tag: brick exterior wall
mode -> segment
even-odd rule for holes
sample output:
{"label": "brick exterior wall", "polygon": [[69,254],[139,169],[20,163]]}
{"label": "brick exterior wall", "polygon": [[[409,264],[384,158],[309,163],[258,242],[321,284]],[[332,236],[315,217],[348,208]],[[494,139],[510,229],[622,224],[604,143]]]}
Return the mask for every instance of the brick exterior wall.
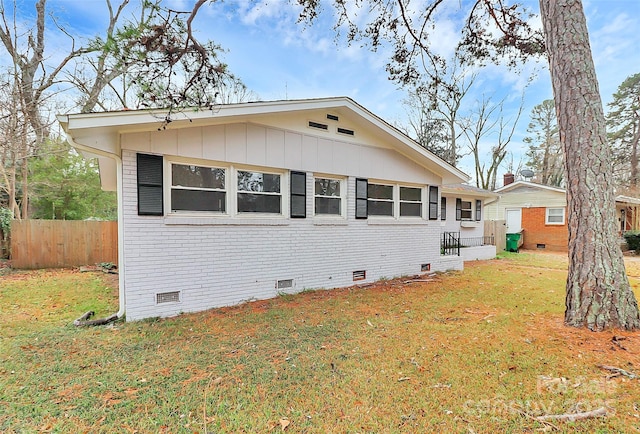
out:
{"label": "brick exterior wall", "polygon": [[566,223],[562,225],[546,225],[546,207],[533,207],[531,208],[522,208],[522,227],[524,235],[524,242],[522,248],[527,249],[539,249],[538,245],[545,245],[544,250],[564,252],[568,251],[568,231]]}
{"label": "brick exterior wall", "polygon": [[[124,256],[120,272],[124,272],[126,315],[128,320],[169,316],[276,296],[279,292],[297,292],[307,289],[344,287],[398,276],[420,274],[422,264],[428,263],[432,272],[463,268],[462,257],[440,256],[440,221],[419,220],[410,222],[395,220],[384,222],[379,219],[355,220],[355,177],[348,177],[347,218],[332,223],[311,217],[303,219],[241,219],[223,222],[210,218],[178,218],[137,215],[136,152],[124,150],[123,155],[123,206]],[[313,216],[313,172],[307,172],[307,216]],[[179,301],[157,303],[156,294],[179,290]],[[293,288],[276,289],[276,281],[293,279]],[[366,279],[353,282],[353,271],[366,270]]]}

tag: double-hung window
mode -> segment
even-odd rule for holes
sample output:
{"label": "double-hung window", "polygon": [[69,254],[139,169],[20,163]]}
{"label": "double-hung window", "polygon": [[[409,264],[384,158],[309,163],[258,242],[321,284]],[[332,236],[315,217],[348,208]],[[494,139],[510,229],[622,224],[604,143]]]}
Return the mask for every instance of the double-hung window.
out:
{"label": "double-hung window", "polygon": [[282,209],[281,179],[281,175],[277,174],[243,170],[237,170],[237,213],[271,213],[280,214]]}
{"label": "double-hung window", "polygon": [[369,182],[367,189],[368,215],[373,216],[394,216],[394,189],[393,185],[380,184],[376,184]]}
{"label": "double-hung window", "polygon": [[316,177],[314,184],[314,199],[315,215],[342,215],[343,208],[342,197],[342,181],[339,179]]}
{"label": "double-hung window", "polygon": [[226,213],[226,186],[226,177],[227,171],[223,168],[210,167],[197,165],[177,164],[175,163],[171,165],[171,212],[197,211]]}
{"label": "double-hung window", "polygon": [[422,188],[408,187],[399,186],[400,200],[400,216],[403,217],[407,216],[416,217],[422,217]]}
{"label": "double-hung window", "polygon": [[456,221],[467,220],[472,220],[472,205],[471,201],[464,201],[458,197],[456,200]]}
{"label": "double-hung window", "polygon": [[551,225],[563,225],[565,221],[565,208],[546,208],[546,224]]}

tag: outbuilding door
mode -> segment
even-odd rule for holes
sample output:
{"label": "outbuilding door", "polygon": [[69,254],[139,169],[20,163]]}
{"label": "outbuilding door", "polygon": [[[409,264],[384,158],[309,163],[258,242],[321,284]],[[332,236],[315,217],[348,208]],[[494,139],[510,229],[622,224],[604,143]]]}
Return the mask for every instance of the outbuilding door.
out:
{"label": "outbuilding door", "polygon": [[505,209],[506,230],[507,233],[518,233],[521,231],[522,211],[521,209]]}

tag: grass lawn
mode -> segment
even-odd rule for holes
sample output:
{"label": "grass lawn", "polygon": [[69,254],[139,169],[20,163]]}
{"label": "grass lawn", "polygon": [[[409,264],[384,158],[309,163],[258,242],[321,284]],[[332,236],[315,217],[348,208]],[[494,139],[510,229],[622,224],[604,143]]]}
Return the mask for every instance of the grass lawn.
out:
{"label": "grass lawn", "polygon": [[[428,282],[414,282],[404,279],[380,282],[368,287],[309,292],[169,319],[117,324],[99,328],[76,328],[70,323],[90,308],[100,317],[117,311],[117,288],[108,275],[67,271],[14,272],[0,276],[0,432],[117,432],[222,433],[250,432],[365,433],[445,432],[476,433],[556,431],[565,432],[640,433],[640,380],[623,377],[610,378],[598,365],[610,365],[640,374],[640,334],[617,331],[594,333],[562,326],[567,260],[559,255],[519,253],[493,260],[467,264],[465,271],[438,275]],[[605,406],[608,417],[572,422],[539,423],[534,416],[588,411]],[[633,259],[628,266],[629,276],[640,276],[640,264]],[[639,277],[630,277],[638,295]]]}

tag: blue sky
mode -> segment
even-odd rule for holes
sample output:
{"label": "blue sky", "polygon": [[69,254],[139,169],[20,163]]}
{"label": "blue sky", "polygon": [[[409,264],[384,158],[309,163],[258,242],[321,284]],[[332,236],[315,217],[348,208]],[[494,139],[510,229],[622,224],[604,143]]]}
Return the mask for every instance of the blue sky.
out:
{"label": "blue sky", "polygon": [[[357,43],[349,46],[344,39],[336,38],[328,3],[319,21],[310,27],[297,23],[298,9],[285,0],[226,0],[211,3],[202,8],[195,22],[196,32],[201,39],[211,39],[226,49],[223,59],[237,76],[263,100],[348,96],[391,123],[406,124],[406,112],[402,104],[406,94],[387,78],[385,67],[387,58],[385,50],[374,53]],[[589,25],[592,48],[603,99],[606,104],[617,87],[626,77],[640,71],[640,0],[585,0],[584,5]],[[510,149],[517,163],[526,147],[522,142],[533,106],[553,96],[545,62],[530,62],[521,74],[499,67],[491,67],[481,72],[477,88],[468,100],[471,105],[484,95],[495,99],[508,98],[507,116],[513,116],[530,73],[537,70],[537,74],[526,90],[524,111]],[[68,23],[73,33],[79,36],[90,36],[104,26],[106,14],[105,0],[48,0],[49,8]],[[449,19],[453,14],[443,17],[435,43],[445,53],[452,47],[456,37],[455,25]],[[165,0],[166,6],[189,11],[194,0]],[[32,13],[34,0],[18,0],[19,8],[26,13]],[[465,158],[460,168],[472,174],[473,168]],[[538,12],[538,2],[526,0],[534,12]],[[457,6],[461,0],[447,0]],[[490,146],[492,137],[488,137],[486,147]]]}

